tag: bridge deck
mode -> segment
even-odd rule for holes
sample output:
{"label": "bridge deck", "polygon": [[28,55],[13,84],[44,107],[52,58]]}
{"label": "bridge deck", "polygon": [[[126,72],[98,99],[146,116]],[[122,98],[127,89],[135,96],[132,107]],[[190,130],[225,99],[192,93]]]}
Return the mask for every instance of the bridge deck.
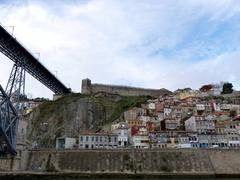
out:
{"label": "bridge deck", "polygon": [[23,65],[26,71],[40,82],[51,90],[56,94],[67,94],[71,92],[64,84],[60,81],[42,64],[21,44],[11,35],[0,25],[0,51],[15,63],[19,65]]}

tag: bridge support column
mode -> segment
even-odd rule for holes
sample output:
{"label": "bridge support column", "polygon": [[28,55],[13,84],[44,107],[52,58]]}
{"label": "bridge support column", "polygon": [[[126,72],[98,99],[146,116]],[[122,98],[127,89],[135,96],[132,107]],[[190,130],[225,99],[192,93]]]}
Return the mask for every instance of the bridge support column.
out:
{"label": "bridge support column", "polygon": [[0,154],[5,155],[9,154],[14,155],[16,155],[16,141],[17,123],[19,118],[17,113],[12,103],[11,102],[9,97],[3,89],[1,85],[0,86]]}

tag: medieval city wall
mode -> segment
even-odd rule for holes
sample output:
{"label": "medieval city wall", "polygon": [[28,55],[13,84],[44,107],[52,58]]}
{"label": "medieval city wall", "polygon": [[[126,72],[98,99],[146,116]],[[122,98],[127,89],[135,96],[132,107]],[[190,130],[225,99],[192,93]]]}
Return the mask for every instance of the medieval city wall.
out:
{"label": "medieval city wall", "polygon": [[83,80],[82,81],[82,93],[85,94],[93,94],[97,93],[102,92],[113,94],[118,94],[124,96],[152,96],[157,97],[164,94],[169,94],[169,91],[165,89],[149,89],[132,87],[124,86],[113,85],[97,84],[92,84],[90,79],[85,79]]}

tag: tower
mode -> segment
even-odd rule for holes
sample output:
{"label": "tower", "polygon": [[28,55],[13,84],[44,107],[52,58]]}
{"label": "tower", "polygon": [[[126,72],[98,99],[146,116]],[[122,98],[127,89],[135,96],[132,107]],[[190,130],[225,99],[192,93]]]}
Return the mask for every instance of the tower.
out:
{"label": "tower", "polygon": [[81,93],[84,94],[91,94],[92,90],[91,84],[91,80],[87,78],[88,79],[83,79],[82,82],[82,86]]}

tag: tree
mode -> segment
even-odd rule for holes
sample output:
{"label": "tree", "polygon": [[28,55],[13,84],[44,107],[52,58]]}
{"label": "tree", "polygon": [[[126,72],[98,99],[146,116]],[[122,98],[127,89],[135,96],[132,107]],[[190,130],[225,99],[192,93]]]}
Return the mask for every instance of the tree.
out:
{"label": "tree", "polygon": [[230,113],[230,117],[234,118],[237,114],[236,110],[231,110]]}
{"label": "tree", "polygon": [[232,87],[233,89],[233,87],[232,83],[224,83],[223,87],[222,94],[231,94],[233,91]]}

